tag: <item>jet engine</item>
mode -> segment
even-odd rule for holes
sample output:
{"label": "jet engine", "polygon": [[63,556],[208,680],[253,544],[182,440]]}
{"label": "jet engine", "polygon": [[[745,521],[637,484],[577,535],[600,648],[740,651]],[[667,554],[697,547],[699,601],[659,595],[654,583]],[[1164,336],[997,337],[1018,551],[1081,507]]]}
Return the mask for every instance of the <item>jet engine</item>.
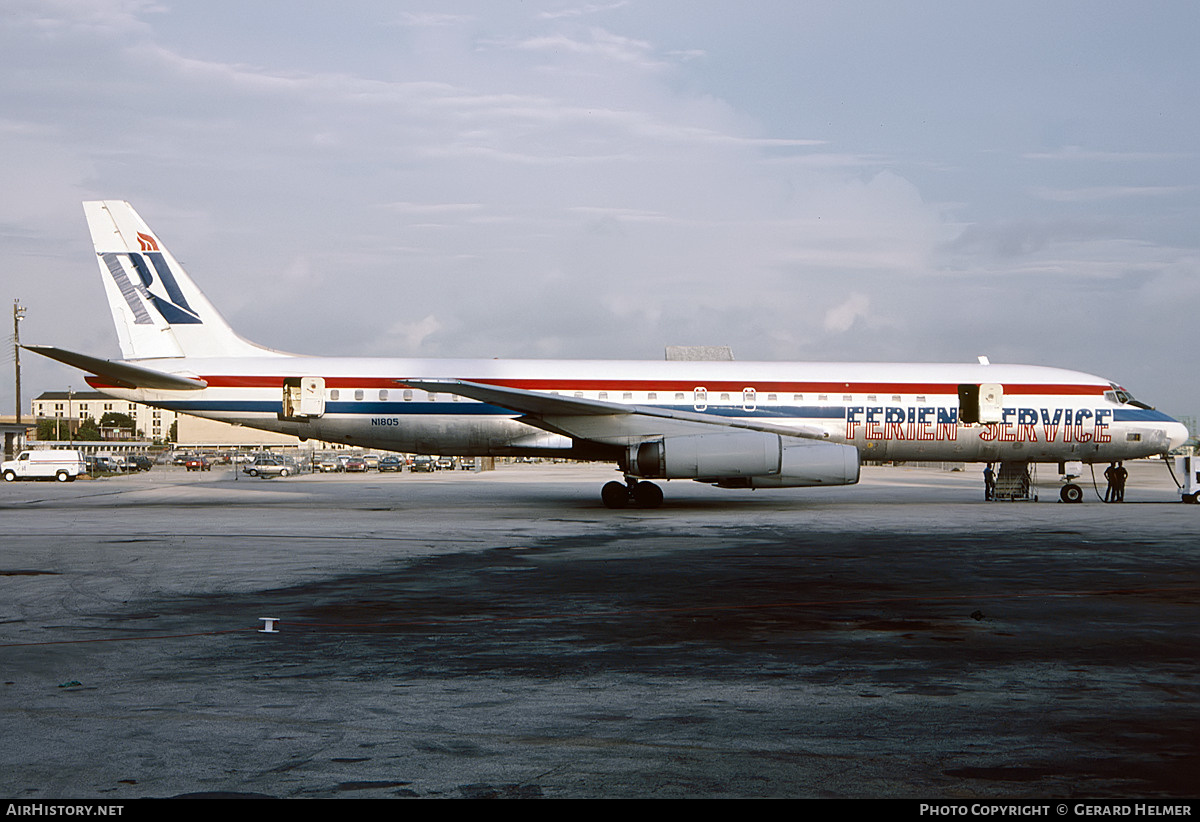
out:
{"label": "jet engine", "polygon": [[624,467],[630,475],[640,478],[690,479],[732,488],[802,487],[855,484],[859,478],[858,450],[852,446],[765,433],[746,431],[682,436],[669,436],[630,446]]}

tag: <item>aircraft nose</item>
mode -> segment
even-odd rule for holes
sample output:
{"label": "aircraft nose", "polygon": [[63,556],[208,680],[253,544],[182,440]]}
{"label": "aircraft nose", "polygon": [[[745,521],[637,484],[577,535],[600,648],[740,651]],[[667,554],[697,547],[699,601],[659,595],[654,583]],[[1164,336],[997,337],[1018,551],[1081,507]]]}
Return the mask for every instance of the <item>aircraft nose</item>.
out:
{"label": "aircraft nose", "polygon": [[1169,443],[1169,450],[1174,450],[1182,446],[1189,438],[1190,434],[1186,426],[1179,422],[1173,421],[1166,425],[1166,432]]}

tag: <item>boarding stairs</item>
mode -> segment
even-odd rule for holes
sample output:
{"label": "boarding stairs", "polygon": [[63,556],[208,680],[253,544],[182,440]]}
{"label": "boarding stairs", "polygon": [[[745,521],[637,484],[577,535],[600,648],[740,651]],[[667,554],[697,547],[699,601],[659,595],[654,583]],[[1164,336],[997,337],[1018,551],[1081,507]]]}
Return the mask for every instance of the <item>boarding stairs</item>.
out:
{"label": "boarding stairs", "polygon": [[993,500],[998,501],[1036,501],[1037,497],[1034,491],[1027,462],[1001,462],[999,471],[996,476]]}

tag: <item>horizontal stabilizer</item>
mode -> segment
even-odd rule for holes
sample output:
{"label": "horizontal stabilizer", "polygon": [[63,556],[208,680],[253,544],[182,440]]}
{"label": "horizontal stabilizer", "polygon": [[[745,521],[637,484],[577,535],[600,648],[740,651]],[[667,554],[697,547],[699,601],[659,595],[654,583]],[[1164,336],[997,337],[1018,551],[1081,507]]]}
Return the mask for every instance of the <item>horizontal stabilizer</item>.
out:
{"label": "horizontal stabilizer", "polygon": [[23,345],[22,348],[49,358],[94,374],[112,383],[115,387],[128,388],[144,388],[164,390],[197,390],[207,387],[207,382],[199,378],[168,373],[125,362],[104,359],[49,346]]}

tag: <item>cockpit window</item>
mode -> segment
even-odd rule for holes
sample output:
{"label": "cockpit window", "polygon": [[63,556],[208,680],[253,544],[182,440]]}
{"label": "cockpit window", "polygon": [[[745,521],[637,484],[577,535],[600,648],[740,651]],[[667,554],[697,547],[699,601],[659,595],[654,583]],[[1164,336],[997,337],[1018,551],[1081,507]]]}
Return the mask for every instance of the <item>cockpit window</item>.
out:
{"label": "cockpit window", "polygon": [[1109,383],[1113,390],[1109,392],[1105,392],[1106,399],[1122,404],[1131,405],[1135,407],[1147,410],[1153,410],[1153,407],[1146,404],[1134,398],[1130,392],[1118,385]]}

